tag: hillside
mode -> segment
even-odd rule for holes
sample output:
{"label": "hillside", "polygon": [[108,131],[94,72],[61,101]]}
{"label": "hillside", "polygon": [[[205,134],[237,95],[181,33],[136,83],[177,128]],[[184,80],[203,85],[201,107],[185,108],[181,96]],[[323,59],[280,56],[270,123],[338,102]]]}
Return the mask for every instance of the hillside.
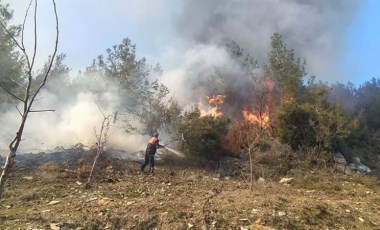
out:
{"label": "hillside", "polygon": [[19,168],[14,171],[9,179],[1,205],[0,220],[1,229],[380,229],[380,188],[374,179],[366,176],[337,174],[330,170],[295,172],[290,176],[295,179],[288,183],[280,183],[277,179],[265,178],[254,181],[251,192],[249,180],[243,176],[230,177],[218,175],[216,171],[205,168],[160,162],[154,175],[142,174],[139,170],[139,163],[123,160],[112,160],[106,168],[98,170],[94,177],[92,186],[87,190],[83,183],[78,183],[76,171],[53,162],[49,162],[33,169]]}

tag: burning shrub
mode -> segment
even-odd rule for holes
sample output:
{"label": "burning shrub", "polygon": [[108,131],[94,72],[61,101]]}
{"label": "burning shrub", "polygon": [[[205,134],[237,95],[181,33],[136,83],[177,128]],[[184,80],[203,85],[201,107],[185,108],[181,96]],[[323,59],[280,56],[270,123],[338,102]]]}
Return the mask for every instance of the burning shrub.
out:
{"label": "burning shrub", "polygon": [[222,152],[222,140],[227,131],[227,125],[228,121],[226,117],[222,116],[221,117],[203,116],[201,118],[199,108],[195,108],[193,111],[185,113],[184,117],[180,125],[179,125],[177,133],[182,133],[185,140],[183,144],[183,150],[186,154],[193,155],[209,159],[215,160],[219,158]]}
{"label": "burning shrub", "polygon": [[259,134],[262,130],[258,125],[251,124],[249,121],[237,121],[232,124],[229,128],[228,132],[225,139],[226,139],[226,143],[227,149],[231,152],[235,153],[239,152],[239,151],[247,148]]}

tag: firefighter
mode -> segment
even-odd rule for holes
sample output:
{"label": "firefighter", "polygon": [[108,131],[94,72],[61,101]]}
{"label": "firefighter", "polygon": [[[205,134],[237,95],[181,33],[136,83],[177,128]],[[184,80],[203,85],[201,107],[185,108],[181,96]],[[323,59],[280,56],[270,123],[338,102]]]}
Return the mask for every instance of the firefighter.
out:
{"label": "firefighter", "polygon": [[148,143],[145,154],[145,159],[142,165],[141,166],[141,171],[144,172],[144,169],[146,165],[150,164],[150,170],[149,172],[153,174],[154,172],[154,159],[156,152],[157,148],[165,147],[159,144],[159,140],[158,137],[159,135],[156,131]]}

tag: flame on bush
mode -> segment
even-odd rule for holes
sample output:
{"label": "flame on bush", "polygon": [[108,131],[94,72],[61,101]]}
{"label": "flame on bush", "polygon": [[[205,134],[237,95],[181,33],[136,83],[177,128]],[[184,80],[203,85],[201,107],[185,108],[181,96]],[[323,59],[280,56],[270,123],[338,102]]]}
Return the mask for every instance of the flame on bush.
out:
{"label": "flame on bush", "polygon": [[255,124],[261,127],[266,129],[269,128],[270,122],[270,120],[269,107],[266,105],[263,110],[259,112],[254,110],[255,111],[250,111],[246,110],[242,111],[243,116],[246,121],[252,124]]}
{"label": "flame on bush", "polygon": [[207,97],[206,96],[208,105],[213,106],[207,110],[203,108],[202,98],[200,98],[198,104],[198,108],[200,112],[200,115],[201,117],[206,116],[219,117],[223,115],[223,113],[220,108],[223,103],[226,96],[224,95],[218,95],[214,96],[214,95],[211,97]]}

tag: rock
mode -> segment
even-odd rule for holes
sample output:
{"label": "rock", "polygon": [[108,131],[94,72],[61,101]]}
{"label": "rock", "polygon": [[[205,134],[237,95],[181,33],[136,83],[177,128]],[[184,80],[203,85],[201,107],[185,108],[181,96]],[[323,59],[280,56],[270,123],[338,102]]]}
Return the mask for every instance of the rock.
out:
{"label": "rock", "polygon": [[188,223],[188,228],[190,229],[194,227],[194,225],[190,223]]}
{"label": "rock", "polygon": [[219,181],[220,179],[216,177],[217,178],[213,178],[214,181]]}
{"label": "rock", "polygon": [[294,178],[287,178],[285,177],[281,179],[280,182],[282,184],[289,184],[293,182]]}
{"label": "rock", "polygon": [[256,181],[259,183],[264,183],[265,181],[265,179],[261,177]]}
{"label": "rock", "polygon": [[333,157],[334,159],[335,163],[345,165],[347,165],[347,162],[343,155],[340,153],[336,153],[336,155],[335,153]]}
{"label": "rock", "polygon": [[47,204],[49,205],[55,205],[61,203],[61,201],[52,201]]}
{"label": "rock", "polygon": [[23,179],[28,180],[32,180],[34,178],[30,176],[26,177],[23,177]]}
{"label": "rock", "polygon": [[352,171],[348,168],[348,164],[346,160],[342,154],[340,153],[335,153],[333,157],[335,164],[335,170],[338,172],[347,173],[345,174],[350,174],[351,172]]}
{"label": "rock", "polygon": [[360,216],[359,219],[358,217],[359,221],[364,222],[366,221],[362,218]]}
{"label": "rock", "polygon": [[334,155],[335,166],[335,170],[339,171],[337,172],[342,172],[348,174],[352,174],[356,172],[359,173],[366,174],[371,172],[372,170],[367,166],[361,163],[361,161],[359,157],[354,157],[352,163],[348,164],[343,155],[339,153],[338,153]]}
{"label": "rock", "polygon": [[80,186],[81,185],[83,184],[79,181],[76,181],[76,184]]}
{"label": "rock", "polygon": [[370,173],[372,170],[367,166],[361,163],[361,161],[359,157],[355,157],[354,159],[355,165],[356,163],[357,172],[362,173]]}

